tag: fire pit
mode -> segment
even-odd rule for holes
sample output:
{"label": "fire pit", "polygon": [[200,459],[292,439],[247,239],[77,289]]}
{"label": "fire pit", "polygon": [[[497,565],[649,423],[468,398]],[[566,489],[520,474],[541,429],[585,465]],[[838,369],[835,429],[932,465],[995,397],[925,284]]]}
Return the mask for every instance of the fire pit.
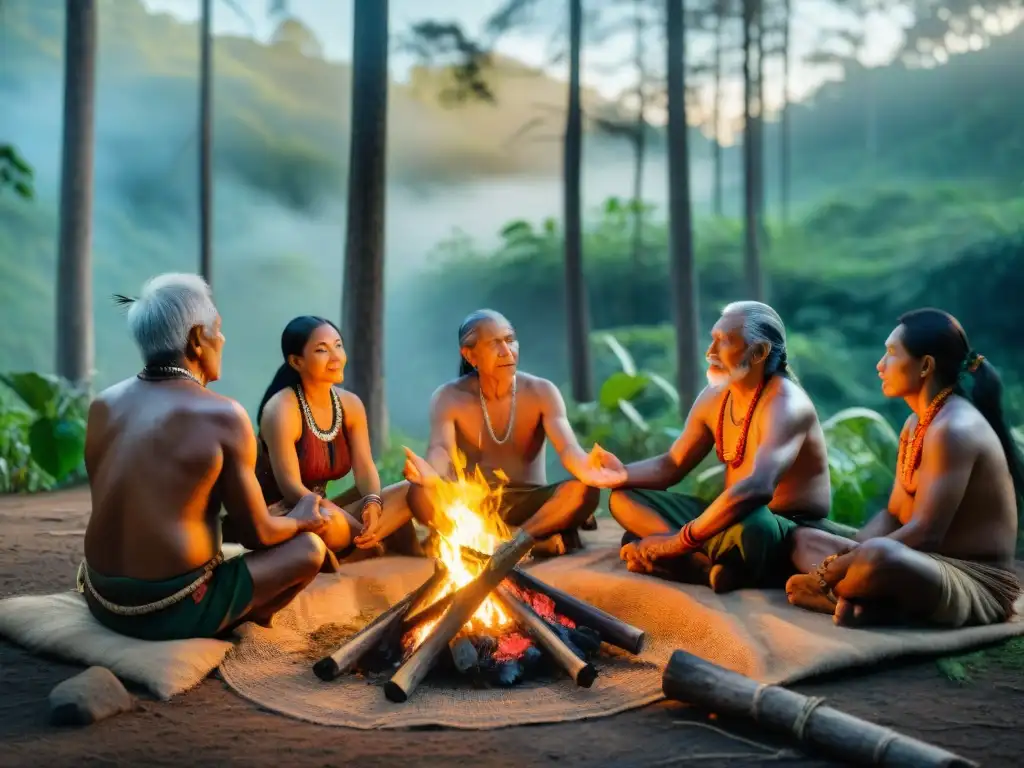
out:
{"label": "fire pit", "polygon": [[[442,510],[433,541],[435,568],[432,576],[331,654],[317,662],[313,670],[320,679],[331,680],[353,669],[373,676],[393,672],[383,688],[387,699],[404,703],[428,674],[456,676],[479,686],[508,686],[563,670],[581,687],[590,687],[599,674],[593,663],[603,641],[637,655],[642,650],[644,632],[531,576],[517,566],[536,542],[521,530],[512,538],[499,515],[502,489],[492,490],[479,472],[468,479],[459,468],[457,481],[436,486],[435,509]],[[490,557],[480,553],[494,551]]]}

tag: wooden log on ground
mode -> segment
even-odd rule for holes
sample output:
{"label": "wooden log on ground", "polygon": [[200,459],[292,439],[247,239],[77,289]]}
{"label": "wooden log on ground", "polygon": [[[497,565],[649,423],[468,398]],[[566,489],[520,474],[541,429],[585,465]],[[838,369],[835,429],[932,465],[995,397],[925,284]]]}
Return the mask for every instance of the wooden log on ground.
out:
{"label": "wooden log on ground", "polygon": [[593,665],[578,656],[548,625],[546,621],[509,589],[503,585],[499,585],[495,593],[505,609],[514,617],[521,627],[531,635],[555,660],[572,678],[579,687],[590,688],[597,676],[597,671]]}
{"label": "wooden log on ground", "polygon": [[[600,634],[602,641],[625,650],[633,654],[638,654],[642,651],[645,640],[644,631],[623,621],[612,615],[584,601],[543,582],[520,567],[516,567],[509,577],[518,587],[543,594],[554,601],[556,611],[580,625],[589,627]],[[479,559],[484,557],[481,553],[469,551],[463,547],[463,555],[472,559]]]}
{"label": "wooden log on ground", "polygon": [[433,592],[447,579],[447,569],[439,562],[435,561],[435,569],[430,578],[372,621],[333,653],[317,662],[312,669],[317,677],[325,681],[331,681],[353,668],[364,655],[374,648],[389,630],[397,628],[408,610],[426,594]]}
{"label": "wooden log on ground", "polygon": [[462,636],[450,642],[449,645],[453,662],[457,671],[464,674],[479,664],[479,656],[477,651],[471,640],[466,636]]}
{"label": "wooden log on ground", "polygon": [[494,589],[529,551],[536,541],[521,529],[514,538],[499,547],[476,578],[456,593],[450,606],[425,639],[415,650],[384,687],[385,696],[392,702],[405,702],[430,670],[441,650],[446,647]]}
{"label": "wooden log on ground", "polygon": [[672,656],[663,674],[663,690],[667,698],[693,704],[716,713],[734,716],[751,717],[760,724],[792,734],[799,741],[845,762],[906,768],[931,768],[941,766],[974,767],[978,764],[948,751],[823,705],[821,698],[808,697],[779,686],[763,685],[750,678],[723,668],[684,651],[677,650]]}

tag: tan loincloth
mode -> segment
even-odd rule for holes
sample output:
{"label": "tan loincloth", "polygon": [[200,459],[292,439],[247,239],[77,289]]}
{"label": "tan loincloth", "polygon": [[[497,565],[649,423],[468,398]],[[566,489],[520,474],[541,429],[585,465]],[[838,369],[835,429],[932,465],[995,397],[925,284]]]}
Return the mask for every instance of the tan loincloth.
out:
{"label": "tan loincloth", "polygon": [[930,618],[930,622],[954,628],[972,625],[988,625],[1004,622],[1012,616],[1014,603],[1021,592],[1021,583],[1015,573],[1000,567],[977,562],[952,558],[933,553],[927,553],[939,566],[942,577],[942,591],[939,604]]}

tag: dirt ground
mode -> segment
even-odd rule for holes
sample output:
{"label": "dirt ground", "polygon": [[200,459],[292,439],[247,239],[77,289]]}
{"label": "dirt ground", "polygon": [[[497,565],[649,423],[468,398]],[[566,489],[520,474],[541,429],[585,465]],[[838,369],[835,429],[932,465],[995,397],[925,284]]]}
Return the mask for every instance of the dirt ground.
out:
{"label": "dirt ground", "polygon": [[[483,731],[427,729],[371,732],[316,726],[266,712],[233,694],[217,677],[208,678],[198,689],[165,703],[142,699],[136,711],[84,729],[58,729],[47,725],[46,697],[52,686],[81,670],[76,666],[34,657],[15,646],[0,640],[0,766],[218,766],[241,764],[258,768],[265,766],[394,765],[407,762],[419,766],[470,764],[520,766],[547,763],[612,766],[758,763],[807,766],[833,764],[803,755],[795,744],[753,730],[745,723],[712,722],[730,734],[693,725],[710,723],[705,716],[682,705],[667,702],[616,716],[577,723]],[[985,766],[1015,766],[1024,751],[1022,657],[1019,645],[940,664],[930,659],[796,686],[802,693],[826,697],[830,705],[956,752]],[[0,596],[58,591],[71,587],[89,512],[88,494],[78,490],[30,497],[0,497]],[[949,678],[967,672],[967,679],[955,682]],[[736,738],[756,739],[764,748]]]}

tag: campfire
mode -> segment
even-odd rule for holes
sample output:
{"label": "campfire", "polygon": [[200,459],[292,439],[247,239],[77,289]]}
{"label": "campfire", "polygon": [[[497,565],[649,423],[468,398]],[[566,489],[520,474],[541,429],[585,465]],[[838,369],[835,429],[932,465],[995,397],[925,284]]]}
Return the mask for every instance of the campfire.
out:
{"label": "campfire", "polygon": [[440,483],[433,489],[435,510],[440,510],[429,545],[436,566],[430,579],[374,620],[332,654],[315,663],[314,673],[328,681],[353,670],[376,675],[393,671],[383,690],[390,701],[404,702],[429,673],[461,677],[479,686],[512,686],[530,678],[547,676],[563,669],[579,686],[590,687],[598,674],[593,662],[603,642],[639,654],[645,638],[642,631],[576,598],[544,583],[517,567],[535,542],[521,530],[513,537],[500,516],[502,487],[492,488],[479,469],[468,475],[461,455],[455,461],[457,480]]}

